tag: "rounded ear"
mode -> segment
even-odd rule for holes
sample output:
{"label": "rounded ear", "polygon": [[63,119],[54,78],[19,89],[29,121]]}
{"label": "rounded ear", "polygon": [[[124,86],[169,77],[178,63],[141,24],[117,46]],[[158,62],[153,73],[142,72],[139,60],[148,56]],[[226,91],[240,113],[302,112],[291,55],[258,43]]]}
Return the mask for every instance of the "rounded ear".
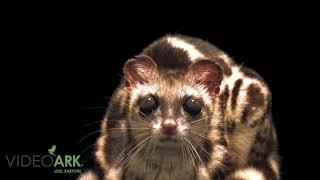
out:
{"label": "rounded ear", "polygon": [[124,75],[126,81],[126,85],[127,87],[131,87],[137,84],[141,84],[148,83],[149,79],[151,78],[152,74],[156,69],[157,66],[155,62],[148,56],[144,55],[139,55],[141,56],[137,56],[133,59],[128,60],[125,64],[123,69]]}
{"label": "rounded ear", "polygon": [[223,78],[223,71],[221,67],[213,61],[211,60],[201,60],[191,65],[188,71],[188,78],[190,78],[194,83],[205,86],[206,87],[210,95],[214,95],[218,94],[220,89],[219,88],[221,82]]}

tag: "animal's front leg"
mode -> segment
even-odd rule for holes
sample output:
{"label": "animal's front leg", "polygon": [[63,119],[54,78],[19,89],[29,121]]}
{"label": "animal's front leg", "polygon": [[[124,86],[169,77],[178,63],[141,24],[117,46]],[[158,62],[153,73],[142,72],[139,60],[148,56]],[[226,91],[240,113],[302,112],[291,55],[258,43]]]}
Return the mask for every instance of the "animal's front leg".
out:
{"label": "animal's front leg", "polygon": [[245,168],[237,169],[229,175],[227,176],[226,180],[275,180],[280,179],[274,174],[267,171],[269,170],[263,169],[252,167],[247,167]]}
{"label": "animal's front leg", "polygon": [[119,168],[111,168],[108,172],[104,177],[104,180],[121,180],[122,178],[123,171],[122,167],[117,167]]}
{"label": "animal's front leg", "polygon": [[[121,180],[122,178],[122,168],[112,168],[103,176],[103,180]],[[96,173],[94,171],[90,170],[91,171],[88,171],[80,175],[77,180],[100,180],[100,179]]]}
{"label": "animal's front leg", "polygon": [[198,168],[197,178],[195,179],[200,180],[210,180],[210,176],[207,170],[207,168],[201,165],[199,165]]}

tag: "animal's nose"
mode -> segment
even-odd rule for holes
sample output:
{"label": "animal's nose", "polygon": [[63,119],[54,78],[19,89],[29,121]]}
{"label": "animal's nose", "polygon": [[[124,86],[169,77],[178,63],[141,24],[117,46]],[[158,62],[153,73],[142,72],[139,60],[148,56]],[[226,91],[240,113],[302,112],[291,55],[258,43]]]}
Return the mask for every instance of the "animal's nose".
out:
{"label": "animal's nose", "polygon": [[164,121],[161,125],[161,129],[160,129],[162,133],[169,135],[173,135],[177,133],[178,131],[178,127],[177,123],[173,120],[168,120]]}

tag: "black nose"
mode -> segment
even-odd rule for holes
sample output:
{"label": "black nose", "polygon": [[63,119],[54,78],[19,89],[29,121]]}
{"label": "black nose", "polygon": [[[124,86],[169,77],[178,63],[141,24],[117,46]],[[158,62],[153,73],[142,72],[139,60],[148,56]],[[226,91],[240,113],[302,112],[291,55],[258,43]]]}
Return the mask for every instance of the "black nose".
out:
{"label": "black nose", "polygon": [[161,126],[161,132],[168,135],[173,135],[177,133],[178,131],[178,125],[175,123],[169,122],[171,123],[162,123]]}

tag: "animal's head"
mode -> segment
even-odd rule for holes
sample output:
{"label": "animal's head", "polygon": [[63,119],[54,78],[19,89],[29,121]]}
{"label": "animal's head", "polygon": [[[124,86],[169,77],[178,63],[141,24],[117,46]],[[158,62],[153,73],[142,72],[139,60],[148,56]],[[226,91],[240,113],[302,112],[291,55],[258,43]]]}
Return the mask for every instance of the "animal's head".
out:
{"label": "animal's head", "polygon": [[209,140],[210,133],[215,132],[218,138],[220,133],[212,128],[218,128],[220,115],[213,105],[217,98],[219,91],[219,86],[222,80],[223,74],[222,69],[214,62],[210,60],[200,60],[191,65],[186,72],[181,73],[175,72],[162,72],[157,67],[156,63],[149,56],[139,56],[134,59],[129,60],[124,67],[124,71],[126,87],[130,94],[128,119],[130,127],[129,128],[133,137],[143,147],[140,149],[147,151],[151,147],[158,151],[168,155],[173,153],[174,155],[191,152],[195,157],[197,153],[208,153],[212,147],[212,140]]}

